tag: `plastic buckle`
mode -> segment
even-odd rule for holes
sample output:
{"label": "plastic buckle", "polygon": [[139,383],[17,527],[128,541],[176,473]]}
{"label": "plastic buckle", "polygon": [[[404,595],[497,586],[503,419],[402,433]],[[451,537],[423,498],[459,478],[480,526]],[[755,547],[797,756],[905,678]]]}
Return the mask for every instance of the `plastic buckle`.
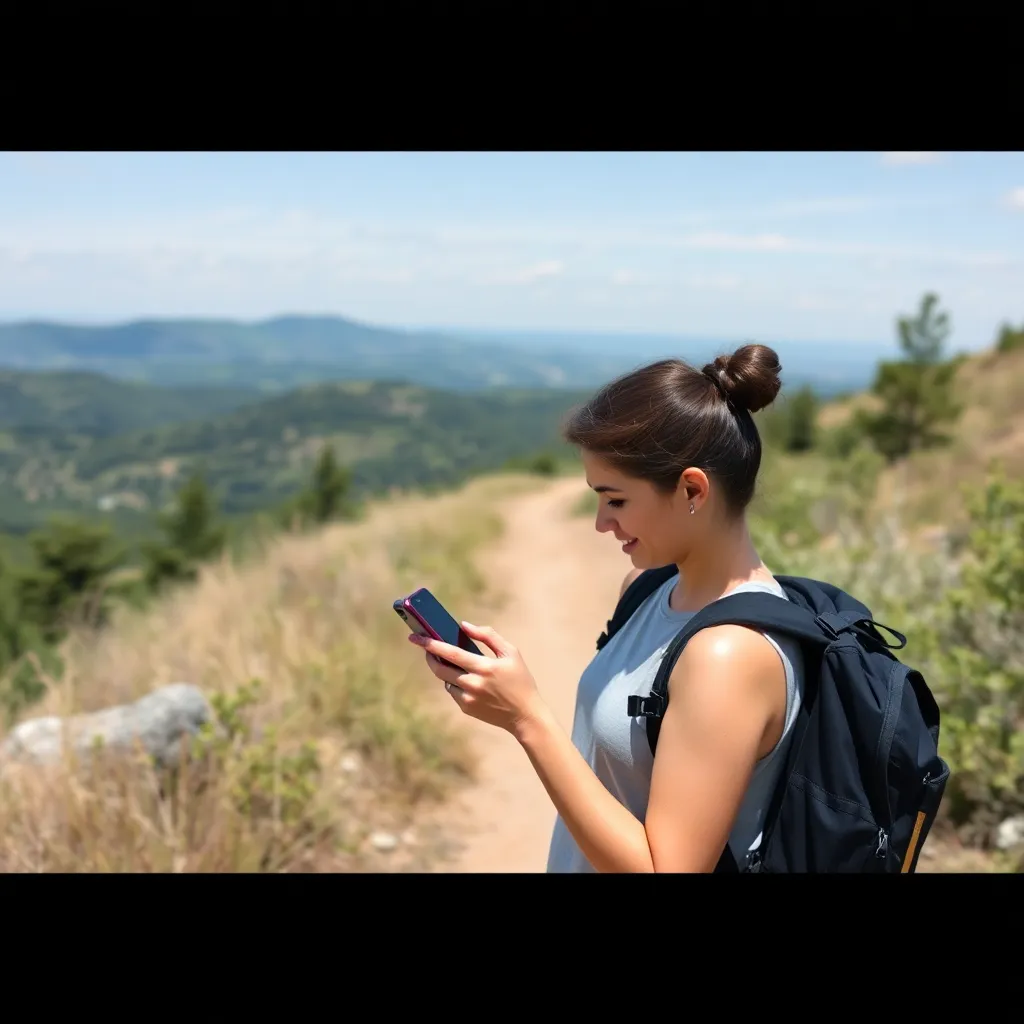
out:
{"label": "plastic buckle", "polygon": [[839,639],[840,635],[838,631],[831,625],[824,615],[818,615],[814,620],[816,625],[834,641]]}
{"label": "plastic buckle", "polygon": [[629,696],[627,700],[627,713],[629,717],[660,717],[665,703],[661,697],[652,694],[646,697],[635,695]]}

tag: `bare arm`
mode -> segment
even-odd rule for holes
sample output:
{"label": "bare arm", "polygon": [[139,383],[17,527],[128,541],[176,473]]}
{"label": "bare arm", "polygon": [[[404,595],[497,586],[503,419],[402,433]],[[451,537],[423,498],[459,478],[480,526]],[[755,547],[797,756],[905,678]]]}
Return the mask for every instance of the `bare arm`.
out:
{"label": "bare arm", "polygon": [[756,762],[767,742],[771,725],[776,721],[780,694],[784,708],[785,683],[781,662],[763,637],[741,626],[718,626],[702,632],[688,644],[673,671],[670,683],[671,699],[661,726],[645,826],[607,790],[546,709],[519,723],[514,731],[572,836],[595,869],[604,872],[712,872],[725,845]]}
{"label": "bare arm", "polygon": [[703,631],[689,644],[671,676],[671,699],[660,731],[646,818],[646,829],[656,870],[674,872],[712,872],[727,842],[758,758],[772,748],[785,707],[785,672],[777,653],[762,636],[741,626],[729,625]]}

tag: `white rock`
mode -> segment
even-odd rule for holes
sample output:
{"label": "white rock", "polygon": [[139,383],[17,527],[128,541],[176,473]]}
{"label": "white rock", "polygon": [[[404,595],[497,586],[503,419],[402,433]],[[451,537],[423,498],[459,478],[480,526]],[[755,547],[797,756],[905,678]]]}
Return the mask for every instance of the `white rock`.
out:
{"label": "white rock", "polygon": [[376,850],[383,852],[389,852],[395,849],[398,845],[398,841],[397,837],[390,833],[382,832],[376,832],[370,838],[371,843]]}
{"label": "white rock", "polygon": [[1008,850],[1020,845],[1024,845],[1024,814],[1003,821],[998,827],[996,837],[996,845],[1001,850]]}
{"label": "white rock", "polygon": [[63,719],[53,716],[30,719],[17,726],[0,745],[0,762],[12,761],[51,765],[61,759],[66,737],[78,758],[87,758],[98,741],[105,750],[129,752],[136,742],[163,767],[175,764],[180,759],[182,736],[194,736],[210,716],[210,707],[203,693],[191,684],[177,683],[157,689],[135,702]]}

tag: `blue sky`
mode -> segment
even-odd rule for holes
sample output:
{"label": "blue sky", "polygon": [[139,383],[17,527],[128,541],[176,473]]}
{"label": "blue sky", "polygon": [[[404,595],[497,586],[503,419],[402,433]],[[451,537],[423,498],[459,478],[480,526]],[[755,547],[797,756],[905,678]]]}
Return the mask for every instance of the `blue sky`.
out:
{"label": "blue sky", "polygon": [[96,323],[150,316],[221,316],[249,320],[284,313],[335,313],[386,325],[522,330],[605,330],[773,340],[886,341],[894,336],[894,317],[914,309],[925,290],[935,290],[951,316],[955,348],[989,345],[1002,321],[1024,322],[1024,154],[1018,153],[5,153],[0,155],[0,320],[33,317]]}

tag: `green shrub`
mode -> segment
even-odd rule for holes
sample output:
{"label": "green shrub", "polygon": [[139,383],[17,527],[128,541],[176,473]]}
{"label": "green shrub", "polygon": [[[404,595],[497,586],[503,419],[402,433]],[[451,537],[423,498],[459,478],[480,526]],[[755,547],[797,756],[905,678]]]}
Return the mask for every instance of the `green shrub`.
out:
{"label": "green shrub", "polygon": [[1019,329],[1015,329],[1008,322],[1002,326],[996,346],[998,352],[1003,353],[1007,353],[1024,347],[1024,325]]}
{"label": "green shrub", "polygon": [[276,861],[304,843],[318,829],[314,803],[320,785],[321,771],[316,745],[308,741],[295,749],[287,749],[279,742],[276,729],[270,724],[257,732],[252,716],[259,703],[262,686],[259,680],[253,680],[232,695],[217,692],[211,696],[213,720],[205,724],[193,741],[189,776],[200,790],[212,785],[224,791],[234,813],[246,821],[251,835],[260,838],[263,848],[258,860],[260,869],[271,869]]}
{"label": "green shrub", "polygon": [[985,842],[999,821],[1024,809],[1024,485],[996,472],[982,491],[967,495],[972,524],[955,579],[934,606],[915,623],[914,636],[928,680],[937,694],[943,714],[943,748],[954,774],[947,789],[950,817],[974,840]]}
{"label": "green shrub", "polygon": [[772,571],[822,579],[839,586],[867,604],[877,620],[904,633],[909,641],[900,658],[923,673],[939,704],[942,716],[940,751],[952,768],[942,810],[967,843],[986,846],[1000,821],[1024,810],[1024,484],[993,470],[983,490],[968,494],[969,528],[962,537],[947,537],[944,552],[929,554],[907,543],[907,525],[891,515],[875,521],[869,514],[871,487],[882,456],[859,449],[857,457],[829,471],[829,485],[839,508],[837,529],[828,548],[818,543],[785,543],[786,532],[800,517],[801,494],[808,494],[807,484],[788,480],[785,494],[775,494],[752,525],[757,547]]}
{"label": "green shrub", "polygon": [[554,476],[558,470],[558,465],[554,456],[549,453],[541,453],[532,459],[529,464],[529,469],[533,474],[543,476]]}

